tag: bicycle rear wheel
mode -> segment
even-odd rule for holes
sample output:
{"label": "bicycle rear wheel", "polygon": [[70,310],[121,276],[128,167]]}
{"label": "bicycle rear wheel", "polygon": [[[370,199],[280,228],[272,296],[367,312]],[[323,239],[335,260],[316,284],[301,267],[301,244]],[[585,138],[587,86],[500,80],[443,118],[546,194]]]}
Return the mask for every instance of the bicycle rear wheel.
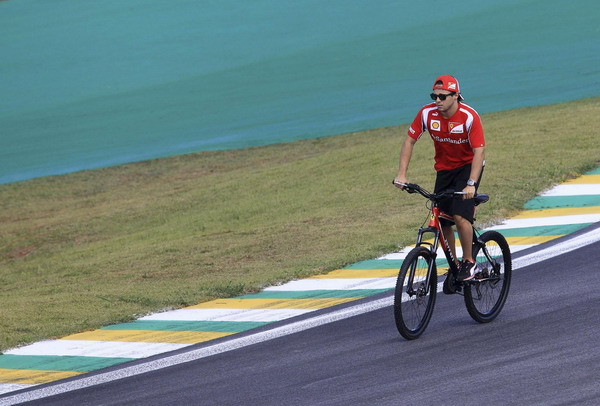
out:
{"label": "bicycle rear wheel", "polygon": [[[435,259],[430,250],[425,247],[415,247],[405,258],[400,269],[395,289],[394,308],[394,313],[396,325],[399,332],[403,337],[409,340],[418,338],[425,330],[431,318],[435,302],[437,289],[437,279]],[[431,275],[427,284],[427,272],[431,268]]]}
{"label": "bicycle rear wheel", "polygon": [[496,231],[489,231],[482,234],[478,239],[483,245],[475,243],[473,255],[481,271],[473,279],[464,285],[464,299],[466,307],[471,317],[476,321],[482,323],[490,322],[496,318],[502,309],[506,301],[510,286],[512,271],[511,253],[506,238]]}

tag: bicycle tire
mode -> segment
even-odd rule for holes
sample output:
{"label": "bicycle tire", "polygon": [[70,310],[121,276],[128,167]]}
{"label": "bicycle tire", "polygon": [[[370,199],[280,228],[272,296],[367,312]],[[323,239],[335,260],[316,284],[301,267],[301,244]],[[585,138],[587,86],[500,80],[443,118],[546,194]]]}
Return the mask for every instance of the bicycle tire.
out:
{"label": "bicycle tire", "polygon": [[[407,340],[413,340],[417,338],[423,333],[430,321],[435,303],[437,290],[437,275],[435,257],[429,249],[423,246],[412,249],[402,263],[397,280],[394,298],[394,313],[396,326],[400,334]],[[429,289],[426,285],[426,270],[432,265],[432,274],[429,281]],[[414,292],[408,292],[412,285]],[[410,272],[415,268],[417,272]]]}
{"label": "bicycle tire", "polygon": [[[480,323],[487,323],[493,321],[501,311],[506,301],[510,287],[512,272],[512,260],[509,246],[504,236],[496,231],[487,231],[481,235],[478,240],[484,244],[475,243],[473,255],[482,271],[477,274],[475,278],[464,285],[464,301],[469,314],[474,320]],[[486,252],[494,261],[490,262],[485,254]]]}

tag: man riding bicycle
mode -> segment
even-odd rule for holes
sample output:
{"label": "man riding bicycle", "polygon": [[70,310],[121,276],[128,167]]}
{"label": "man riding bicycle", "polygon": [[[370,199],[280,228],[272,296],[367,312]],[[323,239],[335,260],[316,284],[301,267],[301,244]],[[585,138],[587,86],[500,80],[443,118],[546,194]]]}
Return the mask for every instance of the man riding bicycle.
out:
{"label": "man riding bicycle", "polygon": [[429,132],[435,147],[434,168],[437,173],[434,194],[449,189],[465,193],[448,199],[439,206],[447,218],[441,218],[443,233],[448,242],[453,254],[457,259],[453,227],[455,223],[463,252],[463,257],[458,275],[458,280],[467,281],[473,278],[478,271],[472,254],[473,226],[475,206],[474,198],[480,181],[485,163],[484,158],[485,141],[480,118],[475,110],[463,102],[458,81],[450,75],[444,75],[437,78],[433,86],[433,91],[430,95],[433,102],[422,107],[410,127],[400,153],[399,171],[395,179],[397,183],[408,183],[407,172],[415,143],[425,131]]}

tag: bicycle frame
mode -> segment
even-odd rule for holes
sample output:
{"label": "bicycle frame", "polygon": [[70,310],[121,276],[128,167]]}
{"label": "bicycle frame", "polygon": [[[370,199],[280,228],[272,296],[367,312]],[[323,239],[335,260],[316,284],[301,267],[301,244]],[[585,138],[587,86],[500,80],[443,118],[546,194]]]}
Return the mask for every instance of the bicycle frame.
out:
{"label": "bicycle frame", "polygon": [[[414,184],[393,182],[409,193],[419,193],[431,202],[429,223],[418,229],[416,246],[407,253],[399,271],[394,294],[394,316],[397,329],[404,338],[411,340],[418,338],[425,330],[431,318],[435,304],[438,286],[436,263],[440,245],[449,265],[448,274],[443,283],[443,293],[448,294],[458,293],[463,296],[468,313],[478,323],[488,323],[495,319],[503,308],[509,290],[512,270],[510,248],[504,236],[496,231],[490,230],[481,233],[473,227],[473,257],[477,261],[475,277],[465,282],[458,278],[459,264],[453,250],[450,246],[451,235],[444,235],[446,227],[442,228],[442,219],[446,219],[445,213],[441,212],[440,205],[444,199],[462,193],[449,190],[433,194]],[[476,206],[489,200],[489,196],[484,194],[476,194],[473,198]]]}
{"label": "bicycle frame", "polygon": [[[426,281],[425,286],[429,289],[429,283],[433,274],[432,269],[435,265],[435,262],[437,258],[437,250],[440,244],[448,262],[452,272],[457,272],[456,260],[450,248],[449,243],[442,230],[440,219],[440,210],[434,202],[431,209],[431,215],[429,223],[427,227],[419,228],[415,246],[428,246],[433,256],[433,260],[429,265],[426,275]],[[423,236],[427,233],[433,233],[433,242],[424,241]],[[411,269],[410,280],[414,282],[414,276],[417,269]]]}
{"label": "bicycle frame", "polygon": [[[419,228],[417,236],[416,247],[423,246],[428,246],[433,256],[433,260],[428,268],[426,276],[426,285],[429,290],[429,283],[433,273],[432,269],[435,265],[437,257],[437,250],[440,244],[447,260],[450,268],[449,272],[456,274],[458,271],[457,260],[451,250],[447,239],[443,232],[440,220],[440,216],[441,212],[438,206],[438,200],[432,197],[435,196],[428,193],[416,185],[408,184],[406,186],[413,188],[414,192],[417,192],[429,199],[432,203],[430,220],[428,226]],[[424,241],[423,235],[427,233],[433,233],[433,242]],[[478,236],[474,227],[473,230],[473,244],[478,244]],[[414,281],[416,269],[412,268],[410,272],[410,281]],[[411,285],[410,292],[416,293]],[[491,260],[486,252],[484,250],[486,257]],[[452,192],[452,194],[461,194],[460,192],[456,193]],[[480,195],[483,196],[487,199],[487,195]]]}

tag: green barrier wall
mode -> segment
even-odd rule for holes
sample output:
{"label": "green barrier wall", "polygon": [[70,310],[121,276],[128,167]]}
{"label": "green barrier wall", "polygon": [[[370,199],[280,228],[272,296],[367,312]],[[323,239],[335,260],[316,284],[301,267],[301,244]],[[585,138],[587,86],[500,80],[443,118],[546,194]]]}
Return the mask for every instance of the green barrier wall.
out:
{"label": "green barrier wall", "polygon": [[92,1],[70,0],[0,0],[0,183],[203,150],[238,148],[297,140],[408,122],[427,98],[434,77],[447,72],[460,78],[464,97],[481,113],[596,96],[600,87],[600,30],[598,26],[599,8],[596,0],[492,1],[429,2],[332,0],[328,1],[304,0],[285,2],[270,0],[114,0]]}

